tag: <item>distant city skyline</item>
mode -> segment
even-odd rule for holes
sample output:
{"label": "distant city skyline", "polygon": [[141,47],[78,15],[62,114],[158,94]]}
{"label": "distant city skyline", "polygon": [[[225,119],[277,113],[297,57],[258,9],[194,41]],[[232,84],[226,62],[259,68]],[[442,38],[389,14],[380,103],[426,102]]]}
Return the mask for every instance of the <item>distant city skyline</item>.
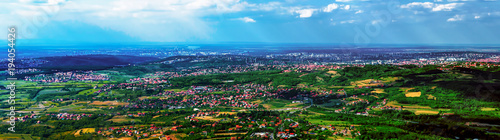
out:
{"label": "distant city skyline", "polygon": [[274,1],[256,0],[156,0],[147,1],[119,0],[102,1],[98,0],[8,0],[0,2],[0,27],[5,28],[15,25],[19,31],[19,44],[32,45],[52,45],[130,43],[134,44],[147,43],[184,43],[188,44],[205,43],[238,42],[279,43],[321,43],[355,45],[392,44],[500,44],[500,3],[496,0],[417,0],[413,1],[393,0],[278,0]]}

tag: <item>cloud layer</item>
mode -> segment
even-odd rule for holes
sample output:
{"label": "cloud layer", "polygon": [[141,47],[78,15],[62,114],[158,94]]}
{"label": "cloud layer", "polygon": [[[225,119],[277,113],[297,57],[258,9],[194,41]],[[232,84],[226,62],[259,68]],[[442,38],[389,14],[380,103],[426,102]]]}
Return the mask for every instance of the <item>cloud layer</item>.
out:
{"label": "cloud layer", "polygon": [[[8,0],[0,2],[0,27],[8,27],[13,25],[27,28],[33,34],[20,37],[32,39],[78,41],[92,41],[96,38],[116,37],[123,39],[111,40],[117,42],[126,40],[164,42],[242,41],[259,42],[341,42],[347,40],[351,42],[356,35],[355,28],[363,28],[368,24],[375,25],[386,23],[377,42],[395,43],[399,42],[416,43],[424,41],[433,42],[437,41],[422,36],[422,31],[429,31],[429,35],[434,33],[441,42],[456,42],[457,38],[451,38],[437,35],[476,32],[491,32],[500,30],[498,26],[500,17],[500,3],[496,1],[478,0],[474,1],[456,0],[440,1],[428,0],[413,2],[390,0],[337,0],[333,1],[291,0],[272,1],[250,0],[153,0],[146,1],[127,0]],[[482,39],[459,40],[471,42],[500,42],[500,40],[493,37],[497,33],[486,33]],[[390,21],[386,22],[378,18],[387,14],[389,13]],[[54,37],[53,32],[67,35]],[[477,25],[471,29],[464,29],[472,24]],[[410,31],[408,36],[401,31]],[[105,37],[98,34],[108,33]],[[390,32],[395,35],[383,35]],[[85,35],[71,35],[79,33]],[[423,28],[418,30],[412,28]]]}

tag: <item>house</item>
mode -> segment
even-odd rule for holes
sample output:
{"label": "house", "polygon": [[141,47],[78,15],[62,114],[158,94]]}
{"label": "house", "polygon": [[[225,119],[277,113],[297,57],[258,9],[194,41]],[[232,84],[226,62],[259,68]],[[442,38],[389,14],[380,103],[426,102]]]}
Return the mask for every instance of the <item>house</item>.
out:
{"label": "house", "polygon": [[303,103],[303,101],[292,101],[292,103]]}

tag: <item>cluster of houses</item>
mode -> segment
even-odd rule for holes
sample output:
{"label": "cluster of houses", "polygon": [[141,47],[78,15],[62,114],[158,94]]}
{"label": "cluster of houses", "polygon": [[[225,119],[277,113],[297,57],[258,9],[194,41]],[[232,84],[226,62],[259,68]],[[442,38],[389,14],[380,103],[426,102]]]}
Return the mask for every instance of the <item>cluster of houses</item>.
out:
{"label": "cluster of houses", "polygon": [[[40,117],[41,116],[39,116],[35,114],[30,114],[32,115],[26,115],[21,117],[17,117],[16,116],[15,121],[19,121],[24,122],[31,119],[36,119]],[[37,124],[42,122],[38,121],[37,120]]]}
{"label": "cluster of houses", "polygon": [[421,67],[427,65],[443,65],[456,64],[456,61],[437,60],[431,60],[424,59],[420,60],[408,60],[402,61],[395,63],[391,63],[394,65],[415,65]]}
{"label": "cluster of houses", "polygon": [[[28,69],[17,69],[13,70],[14,73],[18,75],[24,74],[27,73],[32,73],[41,71],[40,69],[30,68]],[[8,72],[4,73],[1,73],[0,75],[9,75],[9,73],[7,69],[6,71]]]}
{"label": "cluster of houses", "polygon": [[195,114],[193,114],[189,116],[184,117],[184,119],[193,121],[197,121],[193,118],[199,117],[201,117],[210,116],[217,115],[216,118],[219,114],[219,112],[209,111],[206,112],[200,111]]}
{"label": "cluster of houses", "polygon": [[[370,102],[368,100],[357,98],[358,100],[351,101],[346,103],[345,105],[348,106],[354,106],[360,104],[369,104]],[[345,101],[345,98],[344,99]]]}
{"label": "cluster of houses", "polygon": [[109,76],[105,74],[96,74],[92,71],[88,71],[84,72],[60,72],[52,74],[41,74],[34,76],[27,76],[23,79],[26,81],[36,82],[49,83],[67,82],[70,81],[100,81],[109,80]]}
{"label": "cluster of houses", "polygon": [[386,106],[380,107],[381,110],[397,110],[401,111],[403,109],[400,107]]}
{"label": "cluster of houses", "polygon": [[153,124],[149,125],[151,126],[126,126],[116,127],[98,128],[98,129],[96,133],[103,136],[114,137],[126,136],[127,137],[136,136],[137,138],[141,138],[158,137],[162,136],[165,129],[166,128],[156,126]]}
{"label": "cluster of houses", "polygon": [[[53,117],[59,120],[79,120],[85,117],[90,117],[93,115],[91,114],[84,114],[86,113],[79,114],[61,113],[57,113],[59,114],[38,114],[40,115],[35,114],[25,115],[20,117],[16,117],[15,119],[16,121],[20,121],[24,122],[28,120],[35,119],[39,118],[43,116]],[[37,124],[42,122],[38,121],[37,120]]]}
{"label": "cluster of houses", "polygon": [[344,129],[337,132],[334,132],[333,135],[341,135],[345,136],[352,135],[361,135],[360,131],[353,131],[349,129]]}
{"label": "cluster of houses", "polygon": [[91,114],[84,114],[86,113],[80,114],[74,114],[64,113],[60,113],[58,114],[46,114],[46,116],[50,116],[55,117],[60,120],[79,120],[83,118],[84,117],[90,117],[93,115]]}
{"label": "cluster of houses", "polygon": [[[171,98],[149,99],[144,99],[135,101],[131,101],[129,105],[123,106],[126,108],[163,108],[163,109],[180,106],[183,107],[209,107],[211,108],[219,106],[237,107],[246,108],[258,108],[259,104],[245,101],[251,98],[256,96],[248,94],[236,95],[230,95],[208,94],[197,94],[187,98],[180,100],[176,98]],[[185,95],[180,97],[187,96]]]}
{"label": "cluster of houses", "polygon": [[459,64],[453,65],[442,65],[442,66],[437,69],[439,69],[443,71],[447,71],[451,70],[455,68],[470,68],[483,67],[487,68],[498,67],[500,66],[500,64],[497,64],[485,62],[464,62]]}
{"label": "cluster of houses", "polygon": [[149,77],[143,78],[137,77],[139,78],[133,78],[128,80],[128,82],[136,83],[141,82],[139,83],[150,84],[157,84],[168,83],[169,81],[165,79],[163,79],[159,77]]}
{"label": "cluster of houses", "polygon": [[[248,128],[253,128],[254,125],[257,125],[259,129],[260,128],[273,127],[277,128],[279,130],[276,134],[277,138],[284,139],[292,138],[297,137],[296,130],[294,129],[298,129],[299,123],[289,118],[284,119],[280,119],[280,117],[271,117],[267,119],[271,119],[270,121],[265,119],[261,120],[253,120],[255,119],[250,120],[250,118],[244,119],[244,122],[240,122],[248,126]],[[255,132],[251,134],[250,135],[251,138],[264,138],[264,139],[272,137],[274,133],[264,132]]]}
{"label": "cluster of houses", "polygon": [[497,64],[490,64],[493,63],[499,63],[500,61],[500,56],[497,56],[489,58],[477,59],[471,59],[467,61],[480,62],[482,62],[483,65],[487,65],[489,67],[491,65],[496,66],[500,66]]}

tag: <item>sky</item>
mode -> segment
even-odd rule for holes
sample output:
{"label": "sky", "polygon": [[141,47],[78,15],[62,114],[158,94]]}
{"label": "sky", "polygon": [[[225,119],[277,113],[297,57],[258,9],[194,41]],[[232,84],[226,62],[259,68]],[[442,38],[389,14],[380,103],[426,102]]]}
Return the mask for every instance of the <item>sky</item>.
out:
{"label": "sky", "polygon": [[500,2],[495,0],[343,0],[191,0],[1,0],[0,5],[0,27],[5,29],[12,26],[17,27],[18,44],[34,45],[39,44],[59,45],[70,44],[115,43],[143,43],[152,42],[203,43],[240,42],[286,43],[321,43],[365,45],[376,44],[500,44]]}

